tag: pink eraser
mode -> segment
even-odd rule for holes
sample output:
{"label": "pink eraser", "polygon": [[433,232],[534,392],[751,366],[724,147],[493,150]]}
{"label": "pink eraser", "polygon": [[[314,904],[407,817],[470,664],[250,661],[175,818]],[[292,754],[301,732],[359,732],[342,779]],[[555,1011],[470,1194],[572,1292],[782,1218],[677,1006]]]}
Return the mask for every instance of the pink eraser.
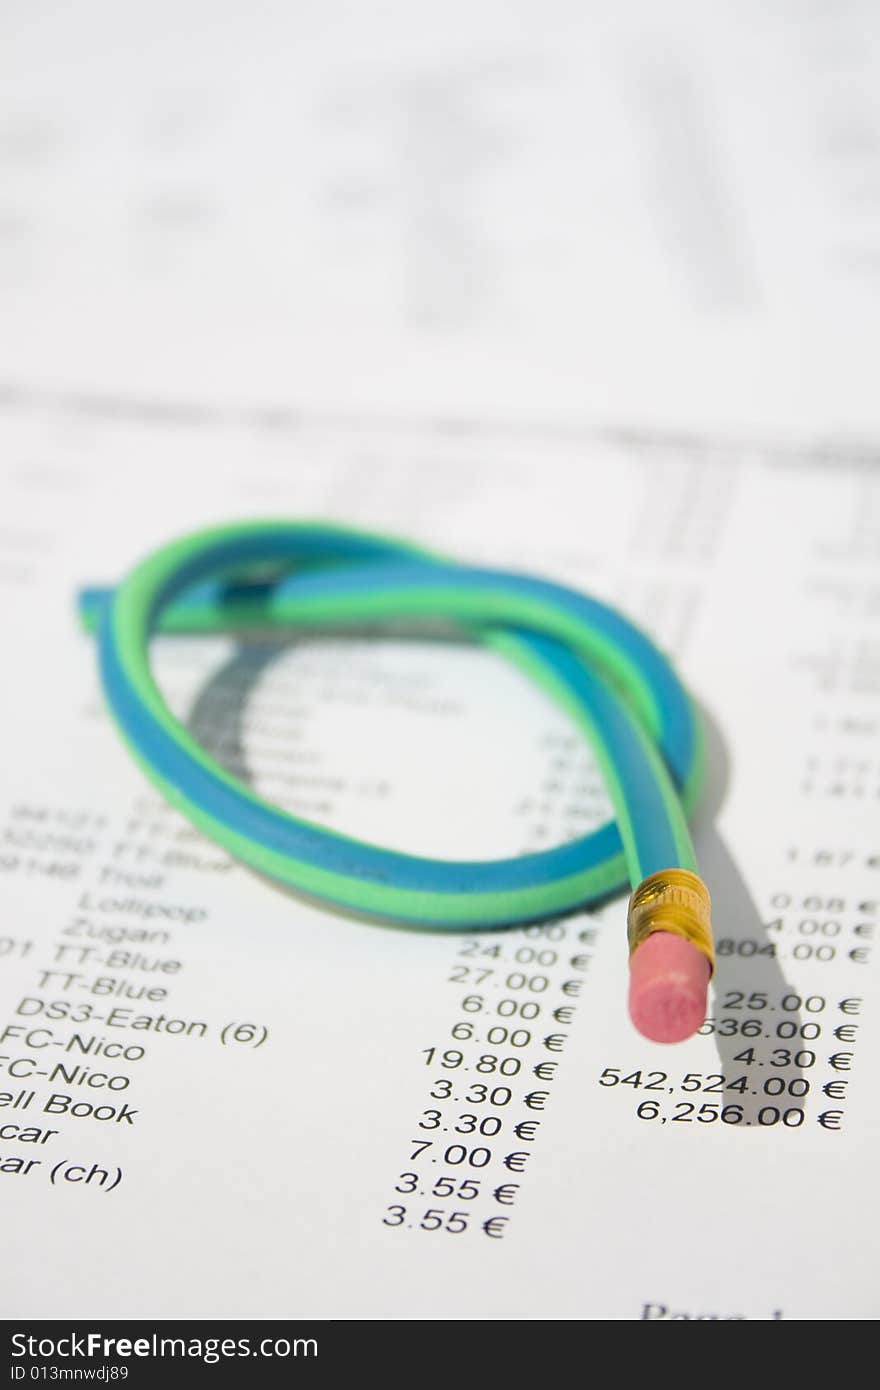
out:
{"label": "pink eraser", "polygon": [[629,1012],[634,1025],[644,1036],[656,1042],[671,1043],[685,1040],[698,1030],[706,1018],[710,965],[703,953],[681,936],[663,931],[651,934],[637,947],[630,960]]}

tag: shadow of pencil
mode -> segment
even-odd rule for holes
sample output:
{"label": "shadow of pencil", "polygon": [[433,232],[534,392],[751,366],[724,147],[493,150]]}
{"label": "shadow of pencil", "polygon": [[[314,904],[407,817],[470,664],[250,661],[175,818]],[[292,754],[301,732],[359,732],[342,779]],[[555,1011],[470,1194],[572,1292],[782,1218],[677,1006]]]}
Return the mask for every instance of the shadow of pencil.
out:
{"label": "shadow of pencil", "polygon": [[234,776],[249,785],[253,785],[255,773],[248,760],[245,736],[245,723],[249,698],[264,672],[289,650],[289,642],[255,639],[238,644],[229,659],[216,670],[198,693],[187,720],[189,730],[209,754]]}
{"label": "shadow of pencil", "polygon": [[808,1059],[812,1051],[802,1038],[801,998],[787,979],[778,957],[779,943],[772,939],[737,864],[716,825],[730,779],[730,764],[725,742],[712,716],[704,708],[700,711],[706,738],[706,776],[703,800],[694,819],[693,833],[701,875],[710,887],[716,959],[709,1016],[718,1053],[722,1104],[742,1107],[742,1123],[760,1126],[785,1122],[785,1112],[800,1108],[810,1086],[803,1069],[793,1061],[804,1051]]}
{"label": "shadow of pencil", "polygon": [[[255,635],[239,642],[229,659],[214,672],[197,695],[186,721],[188,729],[206,751],[231,774],[250,787],[255,783],[255,770],[250,761],[246,745],[245,726],[249,697],[265,672],[277,661],[289,654],[294,639]],[[331,903],[272,878],[249,866],[243,866],[255,877],[330,918],[342,918],[364,925],[397,931],[449,935],[450,931],[473,932],[474,928],[466,924],[459,928],[408,922]],[[374,627],[355,627],[347,634],[361,640],[382,635],[425,641],[425,630],[378,624]],[[346,629],[335,626],[325,632],[313,627],[301,641],[313,644],[324,636],[335,640],[346,634]],[[436,640],[462,641],[461,635],[438,624],[432,633]]]}

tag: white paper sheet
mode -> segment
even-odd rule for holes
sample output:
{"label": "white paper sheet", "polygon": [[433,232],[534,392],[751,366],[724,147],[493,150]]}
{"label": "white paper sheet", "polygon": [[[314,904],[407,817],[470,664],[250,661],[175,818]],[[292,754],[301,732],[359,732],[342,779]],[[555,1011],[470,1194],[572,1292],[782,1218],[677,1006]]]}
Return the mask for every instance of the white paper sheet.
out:
{"label": "white paper sheet", "polygon": [[[162,420],[26,404],[6,409],[2,842],[4,1081],[0,1159],[7,1240],[23,1254],[4,1282],[10,1315],[433,1316],[640,1318],[647,1306],[686,1316],[851,1317],[875,1314],[873,1177],[877,1146],[870,1077],[876,1063],[877,775],[876,546],[880,479],[861,459],[690,440],[446,432],[435,424]],[[70,600],[78,583],[112,576],[174,526],[254,513],[338,514],[395,529],[457,554],[537,569],[618,601],[673,653],[711,721],[712,779],[696,845],[714,899],[719,958],[710,1034],[670,1049],[644,1043],[626,1020],[625,902],[551,926],[475,938],[380,929],[303,903],[230,864],[152,794],[102,711],[90,639],[75,631]],[[163,638],[156,659],[166,688],[203,738],[282,805],[375,840],[437,855],[497,854],[564,839],[605,815],[604,793],[564,718],[494,657],[442,643],[310,641],[288,650]]]}
{"label": "white paper sheet", "polygon": [[807,5],[779,0],[597,4],[560,0],[451,0],[447,5],[265,2],[257,10],[216,0],[159,0],[149,5],[35,2],[6,17],[0,60],[0,291],[3,313],[0,372],[12,384],[70,384],[273,403],[279,399],[399,409],[402,401],[444,408],[558,413],[676,422],[712,414],[731,425],[767,420],[861,429],[878,422],[873,364],[878,350],[880,171],[880,36],[872,4]]}

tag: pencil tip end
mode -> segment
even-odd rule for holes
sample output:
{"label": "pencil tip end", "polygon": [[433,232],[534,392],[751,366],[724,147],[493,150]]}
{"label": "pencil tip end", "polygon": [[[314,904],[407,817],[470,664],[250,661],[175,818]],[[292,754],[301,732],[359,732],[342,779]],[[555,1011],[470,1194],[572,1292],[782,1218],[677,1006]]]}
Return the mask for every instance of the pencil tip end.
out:
{"label": "pencil tip end", "polygon": [[630,967],[629,1012],[633,1024],[642,1035],[654,1042],[673,1043],[686,1040],[700,1028],[706,1017],[707,994],[711,968],[705,955],[684,938],[668,932],[658,931],[646,938],[631,956]]}

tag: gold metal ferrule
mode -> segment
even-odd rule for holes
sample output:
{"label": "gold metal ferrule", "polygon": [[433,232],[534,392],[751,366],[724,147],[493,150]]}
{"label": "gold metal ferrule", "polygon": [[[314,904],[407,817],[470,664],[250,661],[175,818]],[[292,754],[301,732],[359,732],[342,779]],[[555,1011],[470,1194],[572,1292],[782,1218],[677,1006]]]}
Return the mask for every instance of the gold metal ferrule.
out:
{"label": "gold metal ferrule", "polygon": [[715,962],[710,913],[711,903],[707,888],[698,875],[680,868],[672,868],[649,875],[635,890],[630,898],[628,914],[628,936],[630,956],[649,935],[658,931],[681,935],[705,955],[713,972]]}

